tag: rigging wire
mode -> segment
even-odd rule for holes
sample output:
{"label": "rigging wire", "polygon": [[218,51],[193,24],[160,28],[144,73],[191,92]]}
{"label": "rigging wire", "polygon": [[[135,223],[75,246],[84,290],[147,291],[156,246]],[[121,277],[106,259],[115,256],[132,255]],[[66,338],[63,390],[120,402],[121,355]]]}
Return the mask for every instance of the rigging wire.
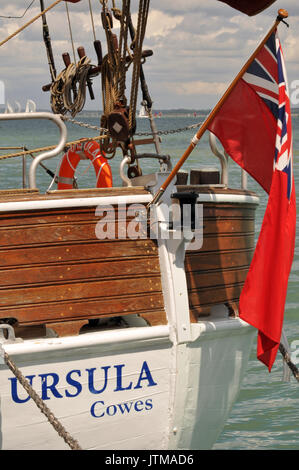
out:
{"label": "rigging wire", "polygon": [[91,0],[89,0],[89,8],[91,20],[92,27],[94,39],[95,42],[96,40],[96,36],[94,20],[92,7],[91,2]]}
{"label": "rigging wire", "polygon": [[68,4],[69,3],[65,2],[67,17],[69,29],[70,36],[72,47],[74,59],[74,63],[76,63],[76,57],[74,43],[73,37],[71,24],[69,12]]}
{"label": "rigging wire", "polygon": [[31,7],[35,1],[36,0],[32,0],[28,7],[25,9],[24,13],[20,16],[8,16],[0,15],[0,18],[11,19],[19,19],[24,17],[27,12]]}

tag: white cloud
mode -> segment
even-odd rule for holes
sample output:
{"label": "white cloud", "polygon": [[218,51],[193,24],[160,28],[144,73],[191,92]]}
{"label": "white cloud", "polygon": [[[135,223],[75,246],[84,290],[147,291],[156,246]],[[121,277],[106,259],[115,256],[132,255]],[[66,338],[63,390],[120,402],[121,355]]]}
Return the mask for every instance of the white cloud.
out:
{"label": "white cloud", "polygon": [[217,82],[209,82],[193,81],[188,82],[178,83],[171,83],[171,89],[176,93],[180,95],[208,95],[223,94],[227,87],[227,83]]}
{"label": "white cloud", "polygon": [[[164,37],[168,36],[171,32],[173,30],[179,25],[183,22],[184,18],[182,15],[171,16],[167,14],[160,10],[151,10],[149,14],[147,27],[146,34],[147,38],[151,38]],[[136,13],[132,18],[136,23]]]}

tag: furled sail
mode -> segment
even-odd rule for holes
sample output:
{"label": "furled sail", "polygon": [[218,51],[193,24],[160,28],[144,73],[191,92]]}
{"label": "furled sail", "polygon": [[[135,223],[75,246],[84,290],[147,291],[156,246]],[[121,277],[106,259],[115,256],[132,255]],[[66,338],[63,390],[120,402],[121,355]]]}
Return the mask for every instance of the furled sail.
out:
{"label": "furled sail", "polygon": [[277,0],[218,0],[227,4],[233,8],[246,14],[250,16],[256,15],[262,11],[267,8]]}

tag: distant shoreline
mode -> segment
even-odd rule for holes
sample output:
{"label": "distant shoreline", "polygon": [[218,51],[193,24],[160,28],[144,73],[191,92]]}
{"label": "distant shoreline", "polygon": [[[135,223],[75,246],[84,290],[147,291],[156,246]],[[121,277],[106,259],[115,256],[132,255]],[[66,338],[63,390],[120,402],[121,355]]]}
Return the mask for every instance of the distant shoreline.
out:
{"label": "distant shoreline", "polygon": [[[192,118],[205,117],[209,114],[211,110],[202,109],[191,109],[179,108],[177,109],[156,109],[152,110],[154,117],[188,117]],[[84,118],[100,117],[103,111],[100,110],[85,110],[80,113],[76,116]],[[292,117],[299,117],[299,107],[292,109]],[[51,112],[51,110],[47,109],[41,109],[36,112]],[[6,107],[0,108],[0,113],[4,113]]]}

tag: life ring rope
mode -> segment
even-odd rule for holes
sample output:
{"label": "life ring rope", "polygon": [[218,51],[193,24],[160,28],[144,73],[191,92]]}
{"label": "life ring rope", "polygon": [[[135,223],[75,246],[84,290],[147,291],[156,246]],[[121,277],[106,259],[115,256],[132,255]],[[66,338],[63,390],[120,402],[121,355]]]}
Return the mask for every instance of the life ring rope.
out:
{"label": "life ring rope", "polygon": [[100,167],[100,168],[96,177],[96,182],[98,185],[98,181],[103,168],[107,163],[108,162],[103,162]]}
{"label": "life ring rope", "polygon": [[[57,180],[57,189],[72,189],[75,173],[80,160],[85,159],[90,160],[90,165],[93,164],[96,176],[96,187],[100,188],[107,187],[112,187],[113,182],[112,179],[112,174],[110,166],[107,160],[101,151],[99,144],[94,141],[90,141],[83,143],[77,143],[76,145],[72,145],[63,156]],[[83,172],[85,173],[89,167]]]}
{"label": "life ring rope", "polygon": [[75,174],[76,168],[74,168],[70,160],[69,151],[69,149],[66,154],[66,157],[69,165],[72,169],[74,172]]}

